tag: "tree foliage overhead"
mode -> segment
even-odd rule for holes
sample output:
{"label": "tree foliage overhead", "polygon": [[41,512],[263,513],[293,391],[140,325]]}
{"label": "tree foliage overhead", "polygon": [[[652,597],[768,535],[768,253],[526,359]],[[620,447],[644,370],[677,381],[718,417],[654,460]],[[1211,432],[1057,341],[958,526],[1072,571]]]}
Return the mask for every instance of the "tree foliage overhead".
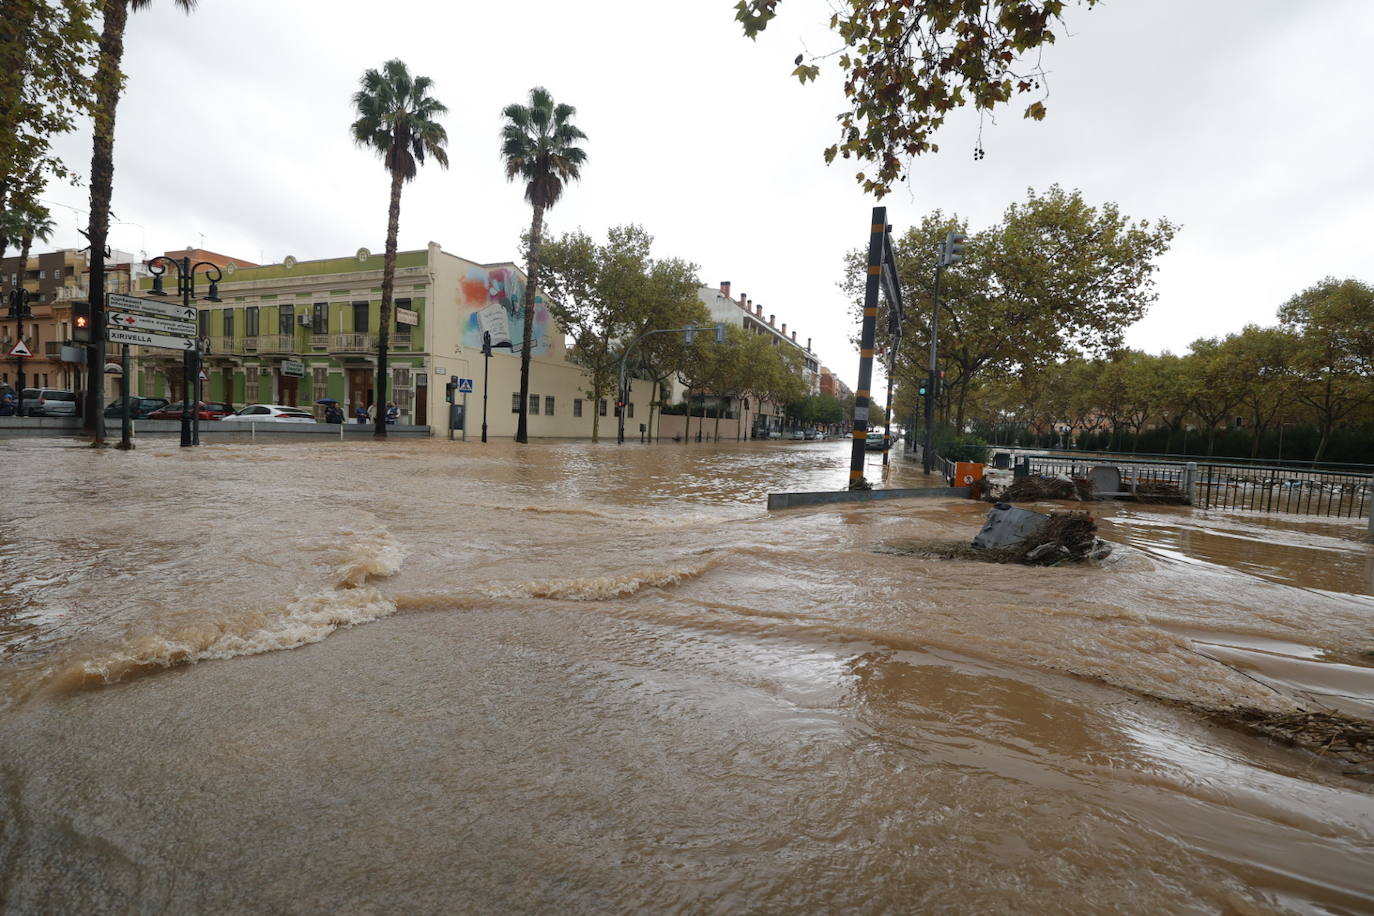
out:
{"label": "tree foliage overhead", "polygon": [[[866,165],[856,176],[865,191],[883,197],[902,176],[912,157],[939,150],[932,138],[951,111],[967,105],[988,112],[1020,95],[1032,95],[1023,116],[1040,121],[1046,116],[1044,75],[1038,53],[1055,41],[1066,0],[837,0],[829,25],[844,44],[838,63],[845,72],[844,91],[851,107],[838,115],[841,140],[825,150],[825,161],[855,158]],[[747,37],[755,38],[773,19],[781,0],[739,0],[734,9]],[[793,74],[803,83],[818,77],[819,65],[799,54]],[[1084,6],[1092,7],[1097,0],[1079,0]]]}
{"label": "tree foliage overhead", "polygon": [[0,0],[0,205],[16,184],[43,172],[65,177],[68,169],[51,151],[51,137],[73,130],[77,116],[88,110],[91,102],[91,77],[97,49],[94,21],[98,4],[81,0]]}

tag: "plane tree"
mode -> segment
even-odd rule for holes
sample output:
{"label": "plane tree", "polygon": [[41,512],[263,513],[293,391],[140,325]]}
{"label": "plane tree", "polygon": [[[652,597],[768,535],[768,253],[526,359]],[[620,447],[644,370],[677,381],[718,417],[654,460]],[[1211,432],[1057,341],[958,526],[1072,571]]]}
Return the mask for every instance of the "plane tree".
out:
{"label": "plane tree", "polygon": [[[1047,112],[1042,53],[1066,29],[1061,19],[1066,0],[835,0],[829,25],[840,40],[841,48],[797,55],[792,74],[803,83],[818,79],[822,59],[836,58],[844,76],[843,87],[847,108],[838,114],[840,139],[824,150],[825,161],[855,158],[862,166],[856,178],[866,192],[882,197],[902,178],[912,158],[939,150],[932,137],[952,111],[970,105],[983,114],[1025,96],[1024,118],[1042,120]],[[756,38],[778,14],[782,0],[738,0],[734,10],[746,36]],[[1084,7],[1092,7],[1097,0],[1079,0]]]}
{"label": "plane tree", "polygon": [[1330,442],[1333,429],[1374,400],[1374,287],[1353,279],[1327,279],[1290,298],[1278,311],[1282,327],[1297,334],[1296,345],[1291,352],[1291,371],[1296,383],[1293,390],[1296,398],[1310,409],[1319,431],[1319,441],[1313,461],[1321,460]]}
{"label": "plane tree", "polygon": [[[963,429],[967,398],[973,384],[986,372],[1021,372],[1074,356],[1103,356],[1121,349],[1125,329],[1141,318],[1155,297],[1153,275],[1176,230],[1167,219],[1134,221],[1121,213],[1115,204],[1089,205],[1078,191],[1066,191],[1057,185],[1040,194],[1030,189],[1026,201],[1009,205],[999,223],[969,234],[963,262],[941,272],[940,363],[956,428]],[[898,267],[907,306],[907,319],[897,363],[905,382],[925,376],[935,260],[948,231],[968,231],[960,218],[935,210],[907,230],[896,243]],[[862,306],[867,251],[857,249],[847,254],[844,288],[851,295],[856,321]],[[891,345],[885,322],[879,321],[878,348],[884,354]]]}

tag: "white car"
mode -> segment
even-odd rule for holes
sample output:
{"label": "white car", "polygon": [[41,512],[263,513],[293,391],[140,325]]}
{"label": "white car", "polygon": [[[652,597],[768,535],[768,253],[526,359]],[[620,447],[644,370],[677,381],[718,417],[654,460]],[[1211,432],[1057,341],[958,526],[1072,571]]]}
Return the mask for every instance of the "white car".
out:
{"label": "white car", "polygon": [[309,411],[296,407],[281,405],[254,404],[246,406],[237,412],[223,417],[219,422],[225,423],[240,422],[308,423],[317,423],[316,419]]}

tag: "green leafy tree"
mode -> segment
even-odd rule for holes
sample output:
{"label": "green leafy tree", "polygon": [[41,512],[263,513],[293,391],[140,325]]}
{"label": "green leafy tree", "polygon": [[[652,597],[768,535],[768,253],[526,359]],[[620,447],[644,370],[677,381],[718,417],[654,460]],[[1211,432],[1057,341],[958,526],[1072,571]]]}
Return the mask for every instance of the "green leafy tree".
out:
{"label": "green leafy tree", "polygon": [[1374,399],[1374,287],[1353,279],[1339,280],[1328,278],[1289,299],[1280,309],[1279,317],[1284,327],[1299,335],[1298,346],[1291,354],[1296,397],[1312,411],[1321,435],[1313,461],[1321,461],[1337,424],[1350,418]]}
{"label": "green leafy tree", "polygon": [[[866,191],[883,197],[903,175],[912,157],[939,150],[932,138],[951,111],[968,105],[987,113],[1019,96],[1033,96],[1023,113],[1026,118],[1041,120],[1046,116],[1044,75],[1039,57],[1062,29],[1063,0],[837,0],[829,25],[843,43],[838,62],[845,75],[844,91],[849,108],[839,114],[840,141],[824,150],[827,163],[839,157],[864,163],[856,178]],[[753,39],[770,24],[782,0],[738,0],[735,13],[747,36]],[[821,67],[804,53],[797,56],[793,73],[802,83],[816,79]],[[1097,0],[1081,0],[1090,8]]]}
{"label": "green leafy tree", "polygon": [[406,64],[397,58],[384,63],[382,70],[370,69],[361,77],[359,90],[351,97],[357,116],[350,129],[356,145],[377,153],[390,175],[390,190],[379,321],[378,350],[378,369],[375,380],[375,438],[386,438],[387,372],[402,184],[414,179],[427,156],[447,169],[446,132],[437,119],[447,112],[447,107],[429,94],[434,81],[424,76],[412,77]]}
{"label": "green leafy tree", "polygon": [[586,159],[586,151],[576,144],[587,136],[571,122],[576,110],[572,105],[556,104],[547,89],[536,87],[530,90],[528,105],[512,104],[503,109],[502,155],[508,180],[522,179],[525,183],[525,197],[532,207],[521,358],[520,397],[516,441],[523,443],[528,441],[527,410],[535,295],[540,280],[539,269],[544,213],[558,202],[566,182],[580,178],[580,170]]}
{"label": "green leafy tree", "polygon": [[[613,392],[618,381],[621,357],[629,343],[648,331],[706,322],[709,318],[695,293],[699,285],[695,265],[677,259],[655,260],[651,253],[653,237],[638,225],[611,228],[603,246],[579,230],[544,242],[541,258],[546,302],[559,326],[571,339],[570,358],[585,370],[589,383],[586,395],[595,402]],[[667,350],[648,351],[645,344],[677,335],[655,335],[640,342],[632,354],[631,368],[644,372],[645,355],[664,356]],[[599,438],[599,413],[593,413],[593,442]]]}
{"label": "green leafy tree", "polygon": [[[0,0],[0,214],[36,204],[36,192],[47,175],[69,176],[67,166],[51,150],[52,137],[74,130],[78,116],[88,111],[91,103],[91,76],[97,48],[94,24],[98,4],[81,0]],[[4,257],[7,240],[0,235],[0,258]]]}
{"label": "green leafy tree", "polygon": [[[107,244],[114,171],[113,148],[117,109],[125,78],[121,68],[128,13],[146,8],[152,0],[105,0],[102,6],[103,18],[96,69],[94,73],[93,146],[90,174],[90,210],[87,236],[90,246],[90,274],[89,295],[93,312],[101,316],[105,297],[105,250]],[[100,343],[88,350],[86,410],[84,416],[85,429],[99,440],[103,437],[103,411],[101,407],[103,388],[104,344]],[[196,0],[173,0],[175,6],[188,14],[196,7]],[[98,328],[104,318],[98,318],[96,324]]]}
{"label": "green leafy tree", "polygon": [[[1042,195],[1030,190],[1026,202],[1009,206],[998,224],[970,235],[963,263],[941,272],[940,358],[956,429],[963,429],[967,397],[975,380],[987,372],[1019,373],[1076,355],[1103,355],[1121,348],[1125,329],[1141,318],[1154,298],[1153,279],[1157,258],[1166,250],[1176,228],[1166,220],[1133,222],[1110,203],[1097,207],[1087,204],[1078,191],[1068,192],[1055,185]],[[909,386],[926,375],[934,262],[947,231],[963,228],[959,219],[935,210],[905,232],[897,244],[898,270],[908,305],[908,319],[895,372],[900,382]],[[867,252],[850,251],[843,286],[853,298],[856,315],[861,308]],[[878,348],[884,353],[891,345],[884,322],[879,322]]]}

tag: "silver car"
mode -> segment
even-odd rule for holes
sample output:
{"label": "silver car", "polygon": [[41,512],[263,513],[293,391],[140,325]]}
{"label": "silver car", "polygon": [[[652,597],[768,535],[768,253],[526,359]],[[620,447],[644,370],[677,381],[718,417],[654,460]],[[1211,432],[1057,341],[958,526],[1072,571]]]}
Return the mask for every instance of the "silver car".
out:
{"label": "silver car", "polygon": [[21,411],[24,415],[38,417],[72,417],[76,415],[77,397],[73,391],[53,388],[24,388],[21,397]]}

